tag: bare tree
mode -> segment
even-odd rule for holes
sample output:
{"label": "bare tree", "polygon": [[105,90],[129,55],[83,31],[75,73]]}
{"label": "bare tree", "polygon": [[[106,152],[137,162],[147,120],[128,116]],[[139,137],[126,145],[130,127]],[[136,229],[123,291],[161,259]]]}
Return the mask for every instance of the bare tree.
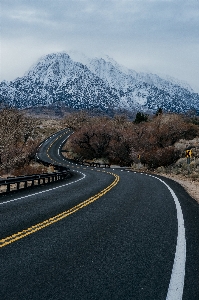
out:
{"label": "bare tree", "polygon": [[29,160],[31,153],[34,151],[36,144],[34,140],[34,131],[35,125],[32,119],[25,117],[23,113],[17,110],[11,109],[4,109],[0,111],[0,170],[4,170],[8,171],[17,166],[22,165]]}

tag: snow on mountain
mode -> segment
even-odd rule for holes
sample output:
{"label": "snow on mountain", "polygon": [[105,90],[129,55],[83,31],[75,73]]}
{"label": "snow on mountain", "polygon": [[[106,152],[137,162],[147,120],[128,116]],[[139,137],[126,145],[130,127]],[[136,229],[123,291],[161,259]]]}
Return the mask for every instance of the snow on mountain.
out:
{"label": "snow on mountain", "polygon": [[[192,108],[191,106],[192,102],[186,104],[186,99],[190,99],[189,93],[193,95],[194,108],[198,107],[196,99],[197,97],[191,87],[185,82],[179,80],[167,75],[161,76],[161,77],[155,74],[139,72],[139,73],[133,70],[120,65],[113,59],[106,55],[104,55],[100,58],[94,58],[90,59],[81,54],[76,51],[76,55],[72,57],[77,61],[84,63],[92,72],[104,81],[105,81],[112,87],[118,90],[122,91],[122,95],[120,99],[120,104],[126,108],[131,108],[137,105],[147,106],[147,98],[149,101],[149,107],[152,109],[161,105],[163,107],[167,110],[170,110],[168,106],[171,106],[173,111],[174,103],[176,100],[177,95],[182,88],[185,91],[182,94],[183,99],[182,108],[176,106],[176,111],[182,111],[187,110]],[[151,97],[155,97],[156,92],[156,88],[158,88],[158,93],[157,98],[158,102],[157,105],[151,103]],[[166,94],[165,99],[166,105],[164,105],[164,97],[160,95]],[[169,99],[170,97],[170,104],[168,103]]]}
{"label": "snow on mountain", "polygon": [[164,74],[159,74],[159,76],[158,77],[167,81],[175,85],[177,85],[188,90],[192,93],[194,93],[194,91],[191,87],[186,81],[180,80],[168,75]]}
{"label": "snow on mountain", "polygon": [[117,92],[110,88],[107,84],[97,77],[84,65],[80,63],[72,61],[68,54],[64,53],[58,53],[54,54],[50,54],[42,58],[22,77],[10,82],[6,87],[4,83],[0,83],[0,96],[2,101],[7,103],[12,106],[20,108],[30,107],[34,106],[55,104],[59,102],[69,107],[87,109],[96,109],[105,110],[117,107],[119,102],[119,97],[117,96]]}
{"label": "snow on mountain", "polygon": [[168,77],[163,78],[154,74],[140,73],[122,66],[108,56],[104,56],[100,58],[89,58],[82,54],[72,51],[69,56],[66,52],[49,54],[43,57],[34,65],[30,69],[24,76],[8,83],[4,81],[0,83],[0,101],[14,107],[23,108],[41,105],[60,104],[73,108],[80,109],[94,109],[103,110],[118,109],[122,108],[130,110],[156,110],[159,106],[166,111],[183,112],[192,109],[199,111],[199,95],[193,92],[189,86],[172,78]]}

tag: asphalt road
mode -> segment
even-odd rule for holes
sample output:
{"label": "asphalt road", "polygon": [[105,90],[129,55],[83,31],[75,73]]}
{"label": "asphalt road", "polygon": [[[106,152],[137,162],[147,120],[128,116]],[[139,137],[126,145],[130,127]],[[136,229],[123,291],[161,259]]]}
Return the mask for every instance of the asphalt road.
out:
{"label": "asphalt road", "polygon": [[[64,159],[61,153],[61,147],[71,133],[64,131],[54,135],[42,144],[38,155],[41,159],[54,163],[70,167],[74,176],[66,180],[50,184],[9,193],[0,197],[0,262],[1,266],[0,299],[4,300],[32,299],[36,300],[49,299],[60,300],[114,299],[157,300],[161,299],[174,300],[199,300],[199,206],[184,190],[180,185],[168,179],[146,174],[136,173],[123,169],[105,169],[93,168],[77,165]],[[10,237],[10,244],[5,244],[4,239]]]}

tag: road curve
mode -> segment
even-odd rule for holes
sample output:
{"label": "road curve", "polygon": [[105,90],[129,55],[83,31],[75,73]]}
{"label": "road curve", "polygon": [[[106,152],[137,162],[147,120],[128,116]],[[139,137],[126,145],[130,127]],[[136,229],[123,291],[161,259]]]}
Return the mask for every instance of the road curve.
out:
{"label": "road curve", "polygon": [[46,140],[40,147],[38,157],[43,160],[65,166],[71,169],[73,176],[69,179],[63,181],[19,191],[0,196],[0,225],[1,299],[72,299],[143,299],[192,300],[199,299],[199,253],[198,249],[199,237],[199,206],[184,190],[180,185],[168,179],[148,174],[136,173],[123,169],[107,169],[91,168],[75,164],[71,161],[67,161],[61,154],[61,147],[72,133],[68,130],[63,130]]}

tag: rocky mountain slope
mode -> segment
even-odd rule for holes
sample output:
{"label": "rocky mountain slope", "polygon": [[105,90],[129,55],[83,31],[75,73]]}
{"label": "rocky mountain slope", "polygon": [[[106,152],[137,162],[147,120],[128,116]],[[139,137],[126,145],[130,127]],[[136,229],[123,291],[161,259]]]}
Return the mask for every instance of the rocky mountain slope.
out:
{"label": "rocky mountain slope", "polygon": [[107,56],[103,58],[98,58],[90,59],[84,56],[78,57],[72,53],[69,55],[65,52],[46,55],[43,57],[22,77],[10,82],[4,81],[0,83],[0,101],[12,107],[23,108],[42,105],[47,106],[52,104],[57,105],[63,105],[71,108],[80,109],[90,109],[105,110],[116,109],[139,110],[155,110],[159,107],[166,111],[183,112],[194,109],[199,113],[199,95],[192,90],[188,85],[180,82],[171,78],[164,79],[154,74],[138,73],[133,70],[121,66],[116,62]]}

